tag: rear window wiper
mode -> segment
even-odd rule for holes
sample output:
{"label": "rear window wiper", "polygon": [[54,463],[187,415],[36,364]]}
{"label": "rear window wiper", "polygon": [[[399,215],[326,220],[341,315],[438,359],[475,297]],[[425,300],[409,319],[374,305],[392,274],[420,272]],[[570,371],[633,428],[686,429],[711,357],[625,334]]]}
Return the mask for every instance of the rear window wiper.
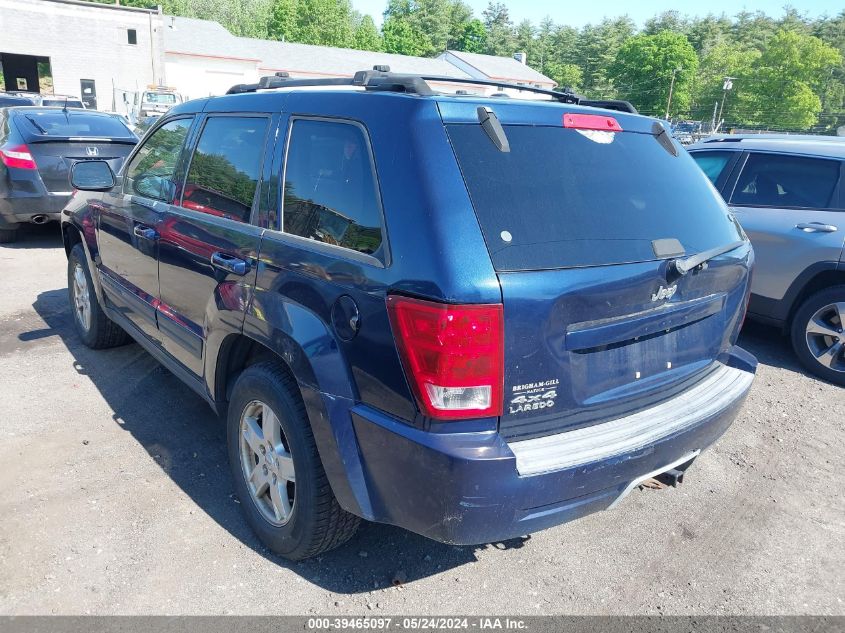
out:
{"label": "rear window wiper", "polygon": [[40,133],[46,135],[48,134],[47,130],[40,125],[37,121],[30,116],[29,115],[25,115],[25,117],[35,128],[39,130]]}
{"label": "rear window wiper", "polygon": [[710,249],[685,258],[679,258],[672,260],[672,266],[680,275],[684,275],[714,258],[729,252],[744,245],[746,241],[737,241]]}

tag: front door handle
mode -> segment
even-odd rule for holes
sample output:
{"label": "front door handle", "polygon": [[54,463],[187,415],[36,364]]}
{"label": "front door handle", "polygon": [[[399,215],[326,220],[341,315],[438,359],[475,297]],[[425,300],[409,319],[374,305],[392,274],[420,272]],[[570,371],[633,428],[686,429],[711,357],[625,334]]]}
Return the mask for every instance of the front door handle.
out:
{"label": "front door handle", "polygon": [[139,238],[151,241],[155,240],[159,237],[157,232],[152,228],[141,225],[135,225],[133,231],[134,235]]}
{"label": "front door handle", "polygon": [[245,275],[250,269],[250,264],[246,260],[221,252],[216,252],[211,255],[211,264],[215,267],[240,276]]}
{"label": "front door handle", "polygon": [[806,232],[820,232],[829,233],[836,232],[838,229],[835,225],[825,224],[818,222],[811,222],[809,223],[801,223],[796,225],[797,228]]}

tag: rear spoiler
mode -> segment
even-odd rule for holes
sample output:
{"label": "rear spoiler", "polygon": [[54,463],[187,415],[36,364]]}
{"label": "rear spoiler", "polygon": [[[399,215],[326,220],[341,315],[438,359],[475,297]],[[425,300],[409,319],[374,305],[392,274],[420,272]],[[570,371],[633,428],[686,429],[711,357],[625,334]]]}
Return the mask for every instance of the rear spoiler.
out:
{"label": "rear spoiler", "polygon": [[134,137],[78,137],[41,135],[43,136],[33,136],[26,139],[26,144],[34,144],[52,142],[107,143],[138,144],[138,139]]}

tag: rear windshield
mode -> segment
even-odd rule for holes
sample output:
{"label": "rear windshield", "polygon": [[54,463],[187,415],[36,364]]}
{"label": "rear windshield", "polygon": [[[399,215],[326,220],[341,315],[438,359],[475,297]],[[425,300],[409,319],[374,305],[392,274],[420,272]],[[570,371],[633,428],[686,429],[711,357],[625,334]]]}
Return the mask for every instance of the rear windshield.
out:
{"label": "rear windshield", "polygon": [[53,99],[44,99],[41,101],[41,105],[47,107],[63,107],[65,106],[69,108],[82,108],[84,107],[81,101],[77,100]]}
{"label": "rear windshield", "polygon": [[132,138],[132,134],[125,124],[118,119],[105,114],[98,114],[79,112],[65,112],[61,110],[34,110],[30,111],[20,111],[16,120],[21,129],[34,138],[43,137],[58,137],[63,138],[74,137]]}
{"label": "rear windshield", "polygon": [[555,127],[504,125],[511,152],[499,152],[479,124],[450,124],[447,128],[496,271],[514,271],[602,265],[655,260],[651,241],[662,238],[678,238],[688,255],[740,240],[739,228],[731,221],[722,199],[685,151],[673,157],[651,134],[592,132]]}

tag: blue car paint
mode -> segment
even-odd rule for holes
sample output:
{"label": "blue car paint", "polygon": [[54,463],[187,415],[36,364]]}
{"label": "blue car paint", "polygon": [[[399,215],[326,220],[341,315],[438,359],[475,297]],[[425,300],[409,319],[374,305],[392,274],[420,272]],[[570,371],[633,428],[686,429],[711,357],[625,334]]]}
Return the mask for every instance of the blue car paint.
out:
{"label": "blue car paint", "polygon": [[[275,352],[291,369],[298,382],[326,473],[341,507],[367,519],[393,524],[450,543],[481,543],[517,536],[607,508],[631,480],[694,449],[706,448],[725,431],[741,406],[741,399],[720,414],[642,451],[582,467],[531,477],[519,477],[505,434],[512,431],[507,410],[503,417],[457,422],[436,422],[419,414],[399,359],[384,304],[388,293],[401,293],[444,302],[506,304],[506,355],[514,356],[529,331],[549,334],[519,362],[506,362],[505,387],[537,378],[547,367],[565,382],[559,410],[580,414],[571,423],[553,424],[554,432],[602,421],[602,405],[643,406],[642,391],[655,392],[692,374],[714,360],[754,373],[757,361],[735,346],[753,257],[750,246],[714,262],[697,276],[698,296],[685,296],[692,277],[680,281],[674,308],[631,324],[589,325],[592,306],[616,300],[620,313],[641,301],[644,310],[665,262],[525,273],[498,273],[494,270],[443,121],[473,123],[477,104],[492,104],[503,123],[559,125],[563,111],[596,112],[590,108],[478,99],[423,98],[389,93],[295,91],[288,93],[254,93],[187,102],[172,109],[155,127],[182,115],[196,116],[187,147],[194,145],[203,115],[214,112],[261,112],[274,116],[252,228],[216,218],[204,219],[218,243],[246,257],[253,267],[244,278],[211,273],[201,254],[171,248],[164,264],[178,270],[183,290],[201,278],[218,283],[203,306],[188,306],[192,320],[154,296],[140,298],[153,308],[146,338],[123,314],[113,292],[104,293],[95,274],[96,292],[114,319],[220,412],[225,410],[231,377],[224,374],[232,341],[244,336]],[[278,232],[282,167],[290,116],[350,118],[365,125],[372,144],[385,216],[386,256],[380,263],[293,239]],[[676,370],[621,388],[607,378],[612,355],[597,363],[580,363],[576,353],[585,346],[602,346],[638,328],[665,328],[679,331],[670,346],[680,361]],[[63,214],[66,245],[80,235],[92,265],[105,274],[99,241],[112,194],[79,193]],[[346,296],[359,308],[362,329],[351,341],[340,338],[331,311]],[[648,133],[653,120],[614,112],[624,129]],[[179,336],[201,338],[200,357]],[[160,217],[179,217],[180,210],[162,210]],[[127,233],[122,237],[127,248],[138,248]],[[701,283],[715,291],[702,300]]]}

